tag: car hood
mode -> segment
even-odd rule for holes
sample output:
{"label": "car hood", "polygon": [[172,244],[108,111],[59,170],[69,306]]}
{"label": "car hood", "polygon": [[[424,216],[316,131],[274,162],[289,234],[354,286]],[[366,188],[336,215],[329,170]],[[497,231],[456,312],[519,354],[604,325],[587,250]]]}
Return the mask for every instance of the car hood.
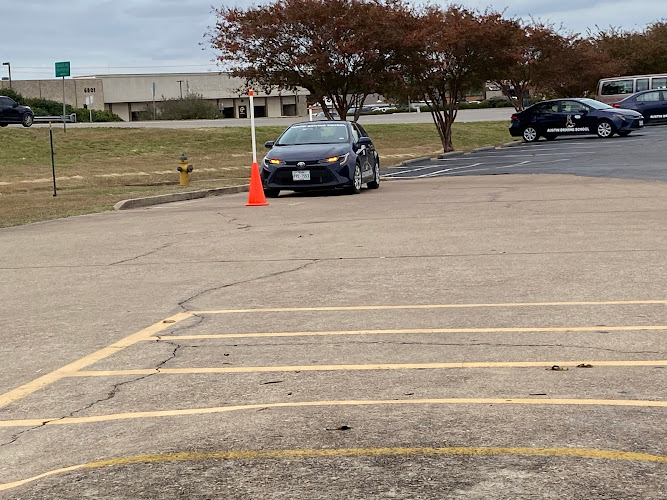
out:
{"label": "car hood", "polygon": [[628,109],[616,108],[612,109],[614,110],[606,110],[607,112],[618,115],[626,116],[634,118],[638,118],[642,116],[642,114],[637,111]]}
{"label": "car hood", "polygon": [[275,146],[265,155],[270,159],[279,159],[282,161],[312,161],[319,160],[335,156],[341,156],[349,152],[350,148],[349,144],[345,143],[343,144],[310,144],[282,146]]}

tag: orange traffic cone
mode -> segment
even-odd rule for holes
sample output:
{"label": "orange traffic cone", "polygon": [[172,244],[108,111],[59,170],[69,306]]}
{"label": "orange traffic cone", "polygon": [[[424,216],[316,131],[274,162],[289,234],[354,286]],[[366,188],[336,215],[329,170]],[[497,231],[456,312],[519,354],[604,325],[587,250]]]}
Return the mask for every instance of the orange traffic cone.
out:
{"label": "orange traffic cone", "polygon": [[269,205],[266,200],[260,176],[258,165],[256,162],[253,162],[251,170],[251,177],[250,181],[248,202],[245,206],[265,206]]}

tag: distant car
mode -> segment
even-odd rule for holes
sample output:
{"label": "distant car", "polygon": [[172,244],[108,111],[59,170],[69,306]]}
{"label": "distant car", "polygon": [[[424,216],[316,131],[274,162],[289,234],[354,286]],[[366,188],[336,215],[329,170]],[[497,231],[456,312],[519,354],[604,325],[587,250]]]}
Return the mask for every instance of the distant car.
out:
{"label": "distant car", "polygon": [[383,112],[389,111],[392,110],[392,111],[398,109],[394,106],[390,105],[385,105],[387,106],[376,106],[371,108],[371,111],[374,112],[378,111]]}
{"label": "distant car", "polygon": [[[326,118],[326,113],[325,115],[324,111],[318,112],[315,116],[319,118]],[[338,112],[334,110],[330,110],[330,114],[335,118],[339,118],[339,116]]]}
{"label": "distant car", "polygon": [[646,122],[662,122],[667,121],[667,90],[648,90],[633,94],[618,102],[613,104],[613,108],[629,109],[634,110],[642,114]]}
{"label": "distant car", "polygon": [[21,105],[19,104],[9,97],[5,96],[0,96],[0,127],[5,127],[10,124],[21,124],[25,127],[30,127],[34,121],[34,114],[30,107]]}
{"label": "distant car", "polygon": [[352,193],[359,193],[364,182],[370,189],[378,189],[380,180],[379,165],[379,157],[371,139],[361,125],[353,122],[328,120],[293,124],[285,130],[277,140],[264,143],[270,149],[262,161],[261,174],[265,195],[269,197],[277,197],[281,190],[303,191],[317,189],[343,188]]}
{"label": "distant car", "polygon": [[616,133],[620,136],[627,136],[634,130],[640,129],[644,124],[644,117],[636,111],[616,108],[592,99],[576,98],[542,101],[522,111],[511,116],[510,134],[514,137],[522,137],[525,142],[535,142],[542,136],[549,140],[553,140],[559,135],[586,134],[596,134],[602,138],[608,138]]}

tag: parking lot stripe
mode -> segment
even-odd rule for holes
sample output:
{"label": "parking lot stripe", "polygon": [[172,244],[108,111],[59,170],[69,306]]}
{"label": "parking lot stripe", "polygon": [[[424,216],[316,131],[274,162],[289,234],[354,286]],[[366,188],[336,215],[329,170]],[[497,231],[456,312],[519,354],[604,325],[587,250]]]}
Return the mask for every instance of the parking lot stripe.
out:
{"label": "parking lot stripe", "polygon": [[370,310],[394,310],[427,309],[468,308],[489,308],[502,307],[506,308],[517,307],[536,307],[555,306],[559,307],[590,306],[633,305],[649,305],[654,304],[667,306],[667,299],[660,300],[640,300],[596,301],[546,302],[495,303],[442,304],[392,305],[343,306],[292,307],[273,308],[235,309],[209,310],[191,311],[192,315],[213,314],[225,314],[281,312],[324,311],[347,311]]}
{"label": "parking lot stripe", "polygon": [[472,328],[441,328],[419,329],[386,329],[364,330],[318,331],[238,333],[229,334],[171,335],[147,337],[142,341],[171,340],[220,339],[231,338],[282,337],[313,336],[360,335],[405,334],[475,333],[538,333],[561,332],[598,332],[621,331],[656,331],[667,330],[667,325],[635,325],[631,326],[614,326],[558,327],[510,327],[494,328],[490,327]]}
{"label": "parking lot stripe", "polygon": [[170,410],[159,410],[140,412],[131,412],[81,417],[49,418],[14,420],[0,420],[0,428],[7,428],[64,425],[75,425],[126,420],[201,415],[253,410],[264,410],[274,408],[295,408],[349,406],[427,405],[529,405],[552,406],[589,406],[634,407],[667,408],[667,401],[622,399],[618,400],[608,399],[544,399],[536,398],[449,398],[415,399],[367,400],[336,400],[264,403],[202,408],[189,408]]}
{"label": "parking lot stripe", "polygon": [[69,376],[78,370],[85,368],[110,356],[117,353],[121,350],[172,326],[176,323],[192,316],[191,312],[182,312],[168,318],[130,335],[112,344],[62,367],[8,392],[0,395],[0,408],[5,406],[39,390],[65,377]]}
{"label": "parking lot stripe", "polygon": [[194,462],[210,460],[284,460],[345,457],[456,456],[491,456],[514,455],[579,458],[644,462],[667,463],[667,456],[615,450],[605,450],[581,448],[537,448],[515,447],[368,447],[364,448],[337,448],[262,450],[245,450],[202,452],[181,452],[116,458],[67,467],[46,472],[29,478],[0,485],[1,492],[55,475],[81,470],[128,465],[174,462]]}
{"label": "parking lot stripe", "polygon": [[428,363],[386,363],[362,364],[261,366],[225,367],[199,367],[177,368],[141,369],[101,370],[74,371],[63,376],[68,377],[104,377],[134,375],[148,375],[152,374],[171,375],[216,374],[286,372],[329,371],[403,370],[446,369],[518,368],[539,367],[575,367],[581,364],[588,364],[599,367],[667,367],[667,360],[652,360],[596,361],[590,359],[581,361],[527,361],[505,362],[450,362]]}
{"label": "parking lot stripe", "polygon": [[8,483],[0,484],[0,491],[6,491],[51,476],[81,470],[128,465],[173,462],[195,462],[209,460],[284,460],[347,457],[443,456],[491,456],[514,455],[581,458],[666,463],[667,456],[615,450],[604,450],[581,448],[536,448],[514,447],[384,447],[376,448],[368,447],[366,448],[336,448],[265,450],[246,450],[203,452],[184,452],[124,457],[87,463],[53,470],[25,479]]}

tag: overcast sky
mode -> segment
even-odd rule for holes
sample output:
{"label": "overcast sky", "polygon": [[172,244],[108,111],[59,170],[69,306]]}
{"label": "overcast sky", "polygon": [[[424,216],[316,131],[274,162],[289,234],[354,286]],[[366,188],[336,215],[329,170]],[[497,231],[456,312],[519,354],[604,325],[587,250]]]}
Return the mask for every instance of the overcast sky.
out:
{"label": "overcast sky", "polygon": [[[13,79],[53,78],[55,61],[71,61],[72,76],[117,73],[150,73],[173,72],[191,73],[216,70],[213,51],[208,47],[202,51],[205,30],[216,21],[211,11],[212,2],[216,7],[223,5],[212,0],[0,0],[0,62],[10,61]],[[505,9],[508,16],[532,17],[562,25],[571,31],[585,33],[586,28],[615,26],[630,29],[640,29],[653,21],[667,19],[667,0],[617,0],[500,1],[461,0],[455,3],[482,10],[488,7],[499,11]],[[245,6],[266,2],[238,0],[223,4]],[[0,66],[0,76],[7,77],[7,66]],[[451,2],[432,0],[432,3],[446,4]]]}

